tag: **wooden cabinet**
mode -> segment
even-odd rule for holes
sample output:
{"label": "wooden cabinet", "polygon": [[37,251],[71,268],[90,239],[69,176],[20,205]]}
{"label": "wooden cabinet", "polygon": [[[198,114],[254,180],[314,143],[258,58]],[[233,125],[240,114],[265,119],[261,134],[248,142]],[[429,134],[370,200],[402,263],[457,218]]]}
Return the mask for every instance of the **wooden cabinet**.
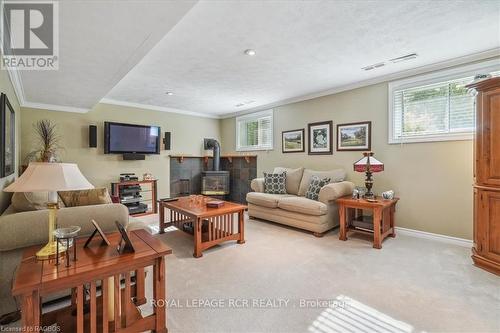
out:
{"label": "wooden cabinet", "polygon": [[500,187],[500,85],[478,94],[477,103],[477,138],[476,147],[477,151],[476,160],[476,175],[478,184]]}
{"label": "wooden cabinet", "polygon": [[476,129],[474,147],[474,244],[472,251],[472,258],[476,266],[483,268],[500,276],[500,78],[493,78],[471,84],[467,88],[473,88],[477,91],[476,104]]}
{"label": "wooden cabinet", "polygon": [[476,201],[475,208],[476,222],[482,222],[474,224],[474,235],[475,233],[474,248],[475,252],[472,258],[480,256],[498,263],[500,263],[500,191],[497,192],[478,189],[476,187],[475,192]]}

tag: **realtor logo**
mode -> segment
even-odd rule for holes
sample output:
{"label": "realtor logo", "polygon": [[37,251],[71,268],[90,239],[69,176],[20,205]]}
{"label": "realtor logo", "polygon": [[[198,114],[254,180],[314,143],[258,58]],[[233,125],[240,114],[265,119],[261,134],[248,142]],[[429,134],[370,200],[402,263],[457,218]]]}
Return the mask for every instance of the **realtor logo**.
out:
{"label": "realtor logo", "polygon": [[1,10],[1,44],[3,56],[1,63],[1,69],[38,70],[58,70],[58,3],[55,1],[7,1],[2,1]]}

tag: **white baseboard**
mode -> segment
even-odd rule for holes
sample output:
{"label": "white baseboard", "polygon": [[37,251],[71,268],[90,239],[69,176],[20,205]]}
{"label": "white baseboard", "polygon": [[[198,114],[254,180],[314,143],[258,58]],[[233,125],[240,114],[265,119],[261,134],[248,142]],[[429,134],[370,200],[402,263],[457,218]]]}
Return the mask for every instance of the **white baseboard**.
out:
{"label": "white baseboard", "polygon": [[396,231],[401,234],[420,238],[429,239],[442,242],[456,245],[464,247],[472,247],[473,244],[472,240],[443,235],[411,229],[399,227],[395,227]]}

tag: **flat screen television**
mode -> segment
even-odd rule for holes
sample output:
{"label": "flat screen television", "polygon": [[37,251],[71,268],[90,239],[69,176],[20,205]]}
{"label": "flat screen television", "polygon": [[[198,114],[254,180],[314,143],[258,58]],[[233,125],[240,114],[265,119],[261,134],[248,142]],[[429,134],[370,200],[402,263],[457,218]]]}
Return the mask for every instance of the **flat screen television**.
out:
{"label": "flat screen television", "polygon": [[110,122],[105,122],[104,130],[105,144],[104,154],[125,154],[129,153],[146,154],[160,154],[160,127],[143,125],[129,124]]}

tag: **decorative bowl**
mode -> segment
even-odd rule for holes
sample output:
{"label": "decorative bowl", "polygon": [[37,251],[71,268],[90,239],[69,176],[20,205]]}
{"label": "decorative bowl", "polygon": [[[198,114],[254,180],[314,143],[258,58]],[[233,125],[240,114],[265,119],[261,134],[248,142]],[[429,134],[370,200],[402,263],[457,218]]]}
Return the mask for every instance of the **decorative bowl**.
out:
{"label": "decorative bowl", "polygon": [[55,237],[59,239],[64,238],[72,238],[76,237],[76,236],[81,229],[81,227],[79,226],[70,226],[68,227],[55,229],[53,233]]}
{"label": "decorative bowl", "polygon": [[388,190],[390,191],[386,191],[382,193],[382,196],[384,200],[392,200],[394,197],[394,191],[392,190]]}

